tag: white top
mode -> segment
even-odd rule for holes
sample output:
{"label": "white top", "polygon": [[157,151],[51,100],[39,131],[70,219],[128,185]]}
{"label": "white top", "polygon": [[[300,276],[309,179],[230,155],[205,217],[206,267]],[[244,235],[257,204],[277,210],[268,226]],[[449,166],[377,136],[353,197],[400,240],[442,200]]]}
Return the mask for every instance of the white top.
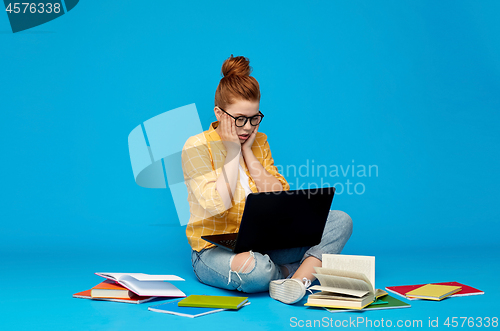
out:
{"label": "white top", "polygon": [[249,178],[242,167],[240,163],[239,166],[240,182],[242,186],[244,189],[246,198],[250,193],[252,193],[252,191],[249,186]]}

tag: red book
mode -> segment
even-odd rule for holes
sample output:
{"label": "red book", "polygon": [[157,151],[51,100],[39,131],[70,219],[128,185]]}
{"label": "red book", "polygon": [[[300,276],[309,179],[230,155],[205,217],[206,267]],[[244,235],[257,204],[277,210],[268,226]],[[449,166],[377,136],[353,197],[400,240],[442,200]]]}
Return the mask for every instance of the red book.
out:
{"label": "red book", "polygon": [[[431,284],[440,285],[461,286],[462,288],[460,291],[450,296],[451,297],[469,296],[474,295],[479,295],[484,294],[484,292],[472,287],[456,282],[444,282],[440,283],[433,283]],[[425,285],[427,284],[420,284],[418,285],[412,285],[396,286],[386,287],[386,290],[395,294],[403,297],[410,300],[419,300],[415,298],[410,298],[406,297],[406,293]]]}

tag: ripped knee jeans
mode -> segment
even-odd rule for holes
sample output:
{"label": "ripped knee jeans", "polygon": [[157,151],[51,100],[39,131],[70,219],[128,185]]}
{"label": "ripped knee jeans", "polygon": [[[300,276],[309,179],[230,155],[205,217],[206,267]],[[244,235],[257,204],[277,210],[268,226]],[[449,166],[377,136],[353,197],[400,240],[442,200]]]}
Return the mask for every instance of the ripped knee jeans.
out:
{"label": "ripped knee jeans", "polygon": [[249,293],[268,291],[270,280],[284,278],[279,266],[274,263],[267,254],[263,254],[256,252],[250,252],[249,259],[253,259],[253,261],[245,261],[244,266],[235,270],[231,270],[231,262],[236,254],[218,247],[206,249],[199,252],[192,250],[192,262],[194,271],[199,281],[208,285],[230,290],[236,290]]}

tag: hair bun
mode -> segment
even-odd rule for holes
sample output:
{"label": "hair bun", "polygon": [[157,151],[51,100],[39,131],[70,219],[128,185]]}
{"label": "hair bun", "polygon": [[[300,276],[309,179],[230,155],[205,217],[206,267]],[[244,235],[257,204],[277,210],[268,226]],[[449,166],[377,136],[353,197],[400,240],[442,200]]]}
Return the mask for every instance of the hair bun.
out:
{"label": "hair bun", "polygon": [[239,76],[249,76],[252,70],[249,64],[250,62],[246,57],[240,56],[235,57],[234,58],[232,54],[228,59],[225,60],[222,66],[221,72],[224,77],[227,77],[232,75]]}

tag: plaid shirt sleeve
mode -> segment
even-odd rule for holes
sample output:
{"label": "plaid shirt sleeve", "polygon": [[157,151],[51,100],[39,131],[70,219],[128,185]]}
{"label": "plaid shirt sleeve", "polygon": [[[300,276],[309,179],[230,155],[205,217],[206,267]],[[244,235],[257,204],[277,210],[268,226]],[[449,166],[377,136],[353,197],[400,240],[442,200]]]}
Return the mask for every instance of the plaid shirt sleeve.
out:
{"label": "plaid shirt sleeve", "polygon": [[222,216],[227,212],[222,199],[219,193],[216,189],[216,182],[218,178],[217,170],[213,170],[211,158],[207,143],[200,139],[199,137],[193,136],[186,143],[182,152],[182,162],[185,182],[189,190],[193,193],[191,197],[195,197],[197,201],[190,201],[198,204],[207,212],[213,216],[217,215]]}

